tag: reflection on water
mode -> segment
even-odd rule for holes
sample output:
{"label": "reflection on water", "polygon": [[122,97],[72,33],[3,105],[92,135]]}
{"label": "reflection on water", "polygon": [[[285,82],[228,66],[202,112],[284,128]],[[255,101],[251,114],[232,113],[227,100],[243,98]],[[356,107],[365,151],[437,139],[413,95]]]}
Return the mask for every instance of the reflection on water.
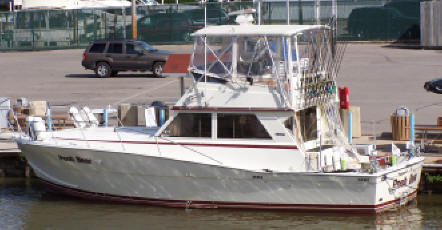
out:
{"label": "reflection on water", "polygon": [[442,195],[436,194],[430,195],[420,194],[417,202],[399,210],[388,212],[375,216],[357,216],[325,214],[316,214],[264,211],[224,210],[190,210],[143,206],[113,204],[92,202],[44,192],[37,180],[13,179],[0,179],[0,229],[116,229],[439,229],[442,225]]}
{"label": "reflection on water", "polygon": [[417,206],[415,201],[404,208],[394,211],[390,211],[384,214],[379,214],[381,215],[376,216],[376,220],[375,224],[378,229],[393,229],[393,227],[396,229],[419,229],[422,224],[422,215],[421,211]]}
{"label": "reflection on water", "polygon": [[40,199],[43,192],[41,188],[33,188],[30,183],[30,180],[18,179],[10,179],[0,178],[0,229],[13,230],[18,229],[22,229],[26,222],[27,218],[27,214],[31,204],[36,201]]}

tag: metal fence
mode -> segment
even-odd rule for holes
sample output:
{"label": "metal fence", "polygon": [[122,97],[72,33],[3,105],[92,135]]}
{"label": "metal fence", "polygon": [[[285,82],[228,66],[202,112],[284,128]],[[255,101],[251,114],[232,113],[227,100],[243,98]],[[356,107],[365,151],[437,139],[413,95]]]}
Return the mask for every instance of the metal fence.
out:
{"label": "metal fence", "polygon": [[422,47],[427,48],[442,48],[442,2],[436,1],[431,2],[425,2],[421,4],[421,13],[422,17],[421,24],[421,43]]}
{"label": "metal fence", "polygon": [[[89,9],[67,10],[39,10],[8,12],[0,12],[0,50],[77,48],[86,46],[92,41],[102,39],[119,39],[131,37],[131,21],[130,8],[124,9]],[[395,40],[419,42],[420,33],[419,28],[420,19],[419,0],[361,0],[338,0],[337,10],[338,14],[338,40]],[[195,2],[186,4],[172,4],[137,7],[138,39],[154,44],[191,43],[190,33],[204,26],[204,6]],[[234,17],[228,14],[236,10],[251,8],[256,8],[256,2],[207,3],[207,20],[209,24],[234,24]],[[290,1],[289,13],[291,24],[315,24],[315,10],[314,1],[306,0]],[[261,7],[262,24],[285,24],[287,19],[287,7],[285,2],[264,2]],[[321,23],[327,23],[332,15],[332,1],[321,1],[320,9]]]}

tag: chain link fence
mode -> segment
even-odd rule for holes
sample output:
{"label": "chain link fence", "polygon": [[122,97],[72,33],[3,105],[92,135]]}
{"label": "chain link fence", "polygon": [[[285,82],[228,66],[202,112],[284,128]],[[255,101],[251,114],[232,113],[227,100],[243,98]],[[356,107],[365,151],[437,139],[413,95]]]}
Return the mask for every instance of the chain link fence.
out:
{"label": "chain link fence", "polygon": [[[29,50],[79,48],[87,46],[91,41],[103,39],[120,39],[131,38],[131,8],[123,9],[89,9],[67,10],[34,10],[10,12],[0,12],[0,50]],[[420,32],[420,13],[419,0],[339,0],[337,7],[337,32],[339,40],[367,41],[378,40],[410,42],[419,42]],[[138,39],[153,44],[180,44],[191,43],[190,33],[204,26],[204,6],[198,3],[184,3],[147,6],[137,6],[137,13]],[[243,2],[207,3],[207,24],[234,24],[235,16],[229,14],[240,9],[256,8],[256,2]],[[289,12],[291,24],[312,24],[316,22],[314,1],[303,0],[290,2]],[[261,20],[263,24],[285,24],[287,19],[287,7],[286,2],[263,2],[261,8]],[[327,24],[332,16],[332,1],[321,1],[320,12],[322,24]]]}

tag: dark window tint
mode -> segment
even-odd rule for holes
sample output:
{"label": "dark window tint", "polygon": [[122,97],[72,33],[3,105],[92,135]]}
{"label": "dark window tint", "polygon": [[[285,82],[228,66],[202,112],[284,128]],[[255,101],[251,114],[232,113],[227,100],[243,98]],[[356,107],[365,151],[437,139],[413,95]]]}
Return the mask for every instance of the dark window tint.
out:
{"label": "dark window tint", "polygon": [[126,44],[126,53],[129,54],[135,54],[136,52],[134,48],[134,45],[132,44]]}
{"label": "dark window tint", "polygon": [[108,53],[122,53],[122,43],[111,43],[109,44]]}
{"label": "dark window tint", "polygon": [[284,124],[285,128],[289,129],[293,134],[293,125],[294,127],[293,121],[293,117],[290,117],[286,120],[285,120]]}
{"label": "dark window tint", "polygon": [[163,133],[167,136],[176,137],[211,137],[211,113],[179,113],[169,125]]}
{"label": "dark window tint", "polygon": [[316,111],[316,107],[312,107],[312,108],[305,109],[298,112],[297,114],[299,117],[301,129],[301,131],[304,141],[308,141],[317,139],[317,122]]}
{"label": "dark window tint", "polygon": [[126,53],[129,54],[137,54],[143,52],[144,49],[142,47],[132,44],[128,43],[127,45],[126,43]]}
{"label": "dark window tint", "polygon": [[104,43],[95,43],[97,44],[93,44],[89,51],[89,53],[103,53],[106,44]]}
{"label": "dark window tint", "polygon": [[217,120],[218,130],[217,128],[218,138],[257,138],[270,139],[270,136],[263,126],[256,117],[255,115],[251,114],[236,114],[218,113]]}

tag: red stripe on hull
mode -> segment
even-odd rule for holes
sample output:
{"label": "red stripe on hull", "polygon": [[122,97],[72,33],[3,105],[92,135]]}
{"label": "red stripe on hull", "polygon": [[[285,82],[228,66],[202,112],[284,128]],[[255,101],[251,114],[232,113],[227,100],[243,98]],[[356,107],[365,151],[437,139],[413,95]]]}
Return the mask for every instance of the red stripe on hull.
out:
{"label": "red stripe on hull", "polygon": [[[138,197],[133,197],[91,192],[59,185],[39,178],[47,187],[51,191],[62,193],[72,196],[89,200],[106,201],[142,205],[160,206],[164,207],[181,208],[210,209],[218,208],[233,209],[249,209],[272,210],[283,210],[305,212],[336,213],[357,214],[375,214],[383,211],[387,209],[394,208],[400,206],[400,199],[395,200],[376,205],[340,205],[318,204],[286,204],[264,203],[238,202],[206,201],[197,201],[175,200],[158,199]],[[417,189],[404,198],[407,203],[416,197]]]}
{"label": "red stripe on hull", "polygon": [[65,140],[79,141],[88,142],[99,142],[112,143],[135,144],[147,144],[170,145],[175,145],[192,146],[215,147],[220,147],[243,148],[253,148],[276,149],[297,149],[297,146],[293,145],[264,145],[242,144],[224,144],[202,143],[195,143],[179,142],[181,143],[175,142],[165,142],[143,141],[130,141],[108,140],[88,140],[72,138],[64,138],[56,137],[56,139]]}
{"label": "red stripe on hull", "polygon": [[201,111],[208,111],[229,112],[241,112],[245,111],[260,112],[294,112],[294,110],[289,108],[276,108],[256,107],[223,107],[193,106],[174,106],[170,109],[172,110],[176,110]]}

